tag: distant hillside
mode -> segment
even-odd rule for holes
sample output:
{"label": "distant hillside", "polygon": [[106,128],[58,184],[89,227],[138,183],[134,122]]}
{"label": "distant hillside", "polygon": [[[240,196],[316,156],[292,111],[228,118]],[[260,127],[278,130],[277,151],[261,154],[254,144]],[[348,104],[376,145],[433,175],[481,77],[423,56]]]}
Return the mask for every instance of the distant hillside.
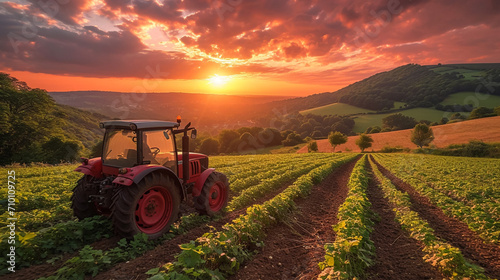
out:
{"label": "distant hillside", "polygon": [[[435,139],[432,144],[439,148],[443,148],[453,144],[462,144],[467,143],[471,140],[479,140],[488,143],[496,143],[500,142],[500,116],[471,120],[450,124],[441,125],[432,127],[434,133]],[[410,141],[412,129],[380,133],[370,134],[374,141],[372,147],[368,148],[367,151],[379,151],[386,146],[415,149],[418,147]],[[361,152],[355,142],[359,136],[350,136],[346,144],[337,146],[336,151],[346,151]],[[334,150],[326,138],[325,140],[317,140],[319,152],[331,152]],[[307,147],[304,147],[297,152],[300,153],[307,153]]]}
{"label": "distant hillside", "polygon": [[[285,108],[289,112],[301,111],[340,102],[366,109],[378,111],[391,108],[395,102],[404,102],[409,107],[431,107],[441,102],[450,94],[467,91],[478,91],[486,93],[492,89],[496,95],[500,95],[500,63],[492,63],[490,64],[466,64],[423,66],[415,64],[405,65],[386,72],[381,72],[361,81],[352,84],[335,92],[328,92],[316,94],[305,97],[272,102],[267,108]],[[486,87],[482,78],[492,82]]]}
{"label": "distant hillside", "polygon": [[221,128],[235,128],[254,124],[251,120],[259,117],[258,109],[262,104],[289,98],[280,96],[243,96],[177,93],[148,93],[144,94],[113,92],[89,91],[79,91],[77,92],[53,92],[49,93],[57,103],[75,107],[89,111],[107,115],[113,118],[128,119],[150,119],[173,120],[180,114],[184,120],[192,122],[198,128],[216,129]]}

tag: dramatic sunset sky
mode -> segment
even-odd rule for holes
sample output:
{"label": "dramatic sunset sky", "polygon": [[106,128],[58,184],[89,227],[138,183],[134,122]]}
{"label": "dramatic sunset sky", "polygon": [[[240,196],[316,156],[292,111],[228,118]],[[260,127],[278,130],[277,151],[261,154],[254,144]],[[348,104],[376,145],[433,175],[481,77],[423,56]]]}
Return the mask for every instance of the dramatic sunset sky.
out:
{"label": "dramatic sunset sky", "polygon": [[52,91],[85,90],[218,93],[237,94],[305,95],[335,90],[376,73],[409,63],[427,64],[500,62],[500,0],[444,0],[440,1],[410,0],[314,0],[310,1],[290,0],[155,0],[16,0],[0,2],[0,70],[28,83],[32,87],[39,87]]}

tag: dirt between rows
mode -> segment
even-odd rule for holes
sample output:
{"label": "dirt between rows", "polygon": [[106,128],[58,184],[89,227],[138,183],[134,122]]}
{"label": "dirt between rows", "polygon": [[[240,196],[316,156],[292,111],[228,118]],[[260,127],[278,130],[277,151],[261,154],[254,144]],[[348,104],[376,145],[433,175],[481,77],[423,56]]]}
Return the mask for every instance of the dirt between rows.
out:
{"label": "dirt between rows", "polygon": [[[219,229],[228,222],[245,213],[247,209],[243,209],[229,213],[219,220],[210,222],[195,228],[182,235],[177,236],[170,240],[166,241],[161,245],[152,250],[147,252],[142,256],[124,263],[117,264],[108,271],[104,271],[95,277],[87,277],[87,279],[143,279],[147,278],[145,272],[152,268],[157,267],[173,260],[174,255],[180,253],[179,245],[193,240],[209,231],[210,227],[214,227]],[[59,269],[63,267],[66,261],[78,255],[78,252],[62,254],[62,258],[52,264],[46,263],[31,266],[3,276],[2,279],[11,280],[19,280],[36,279],[52,275]],[[122,238],[114,235],[113,237],[99,240],[89,245],[96,250],[108,250],[117,246],[117,242]],[[288,182],[276,190],[261,198],[255,200],[254,203],[259,204],[268,200],[281,192],[289,186],[292,182]],[[157,253],[151,253],[157,250],[168,252],[168,258],[160,259],[163,255],[156,257]],[[181,211],[185,214],[195,210],[183,204],[181,206]],[[230,192],[230,199],[237,194]],[[153,257],[153,260],[147,260]]]}
{"label": "dirt between rows", "polygon": [[[372,206],[371,209],[379,216],[380,220],[374,225],[374,229],[370,236],[375,246],[375,264],[367,269],[367,279],[385,280],[392,279],[398,280],[403,279],[407,280],[414,279],[444,279],[443,275],[429,264],[423,260],[424,253],[422,251],[419,243],[405,232],[395,220],[395,215],[389,202],[384,198],[383,193],[380,187],[380,183],[372,173],[371,176],[367,193]],[[369,166],[368,170],[372,170]]]}
{"label": "dirt between rows", "polygon": [[492,278],[500,279],[500,246],[486,242],[474,232],[470,230],[466,224],[454,218],[448,216],[438,207],[430,202],[428,198],[419,194],[412,186],[397,177],[377,162],[376,163],[381,172],[401,191],[408,193],[411,199],[412,206],[411,209],[419,214],[420,217],[426,220],[434,230],[436,236],[447,241],[452,245],[460,249],[463,255],[469,260],[485,269],[485,274]]}
{"label": "dirt between rows", "polygon": [[324,260],[324,243],[331,242],[335,239],[332,225],[337,223],[337,212],[339,207],[344,201],[348,193],[347,184],[353,168],[357,160],[353,160],[337,169],[318,185],[314,186],[311,193],[307,198],[296,200],[298,210],[287,220],[269,229],[266,233],[265,245],[260,253],[242,267],[231,279],[249,279],[253,280],[264,279],[315,279],[320,272],[318,263]]}
{"label": "dirt between rows", "polygon": [[[117,280],[146,279],[149,277],[145,273],[150,269],[162,266],[164,264],[175,260],[175,256],[181,252],[179,245],[186,243],[199,237],[210,230],[210,227],[220,230],[226,223],[230,222],[239,216],[246,213],[246,208],[229,213],[221,219],[196,228],[183,235],[178,236],[156,247],[152,250],[137,258],[126,262],[127,263],[120,263],[106,271],[103,272],[92,278],[88,277],[87,279]],[[260,204],[270,199],[280,193],[289,186],[293,182],[288,182],[276,190],[267,194],[267,195],[254,201],[253,204]]]}

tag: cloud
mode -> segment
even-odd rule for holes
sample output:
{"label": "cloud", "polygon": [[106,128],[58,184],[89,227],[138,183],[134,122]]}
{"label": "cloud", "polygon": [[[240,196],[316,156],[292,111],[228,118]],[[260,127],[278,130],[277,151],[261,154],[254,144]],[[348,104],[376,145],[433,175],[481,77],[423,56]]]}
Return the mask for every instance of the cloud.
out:
{"label": "cloud", "polygon": [[[325,0],[303,1],[281,0],[230,0],[155,1],[137,0],[121,1],[62,0],[40,1],[30,0],[27,6],[0,2],[0,36],[9,40],[0,40],[0,66],[8,69],[45,73],[99,77],[144,77],[148,67],[161,66],[171,79],[192,79],[205,78],[216,73],[220,74],[257,73],[289,81],[316,81],[320,83],[353,80],[395,66],[408,63],[489,62],[500,62],[498,31],[500,27],[500,4],[493,0],[462,1],[396,0],[365,1],[361,0]],[[106,31],[85,19],[89,13],[95,13],[113,20],[120,31]],[[147,29],[153,26],[164,32],[168,47],[162,48],[158,38],[148,38]],[[53,3],[48,6],[42,3]]]}

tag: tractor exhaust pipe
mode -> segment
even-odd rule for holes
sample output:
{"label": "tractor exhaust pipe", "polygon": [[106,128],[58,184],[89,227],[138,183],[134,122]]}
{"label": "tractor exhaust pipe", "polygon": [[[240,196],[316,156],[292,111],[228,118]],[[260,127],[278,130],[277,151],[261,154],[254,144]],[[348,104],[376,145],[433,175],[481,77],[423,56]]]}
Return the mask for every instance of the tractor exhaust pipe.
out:
{"label": "tractor exhaust pipe", "polygon": [[186,184],[190,177],[190,173],[189,170],[190,166],[189,157],[189,136],[187,135],[188,129],[191,124],[191,122],[190,122],[185,126],[184,131],[184,133],[182,139],[182,157],[183,175],[182,180],[183,178],[183,184]]}

